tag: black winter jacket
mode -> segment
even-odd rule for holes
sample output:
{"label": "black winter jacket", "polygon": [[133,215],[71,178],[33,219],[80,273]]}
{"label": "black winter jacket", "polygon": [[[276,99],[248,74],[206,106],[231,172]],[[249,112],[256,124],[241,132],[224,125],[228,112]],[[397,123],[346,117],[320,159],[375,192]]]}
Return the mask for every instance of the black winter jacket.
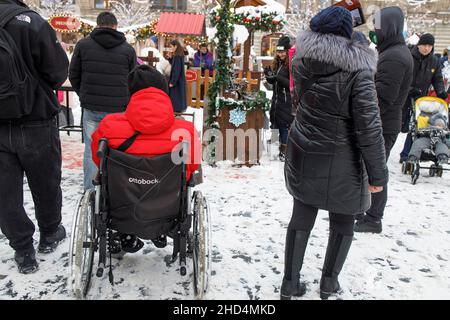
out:
{"label": "black winter jacket", "polygon": [[432,85],[437,95],[442,95],[446,97],[445,88],[443,80],[442,71],[440,63],[439,58],[434,55],[432,51],[428,56],[423,56],[418,49],[416,45],[411,49],[411,53],[413,57],[414,66],[413,79],[411,86],[411,93],[416,97],[426,96],[431,85]]}
{"label": "black winter jacket", "polygon": [[413,60],[410,51],[406,45],[403,35],[404,19],[401,9],[397,7],[388,7],[381,10],[380,15],[375,15],[376,19],[381,16],[381,22],[376,21],[375,26],[380,25],[382,29],[375,29],[378,43],[377,49],[379,53],[379,57],[375,81],[383,129],[383,134],[397,134],[400,132],[402,119],[402,109],[408,95],[413,73]]}
{"label": "black winter jacket", "polygon": [[297,50],[292,63],[295,90],[303,86],[313,77],[317,78],[307,91],[301,94],[296,116],[289,135],[285,168],[286,185],[291,195],[302,202],[314,207],[342,214],[352,214],[362,213],[370,207],[370,195],[367,185],[383,186],[388,182],[388,176],[380,116],[377,104],[375,84],[373,79],[376,66],[376,52],[363,45],[338,36],[307,31],[300,34],[296,43]]}
{"label": "black winter jacket", "polygon": [[[34,12],[24,13],[14,18],[6,25],[5,30],[12,36],[23,59],[27,65],[32,75],[39,84],[35,94],[34,105],[31,114],[13,122],[21,123],[39,120],[48,120],[55,116],[59,110],[59,104],[56,96],[54,90],[60,87],[67,78],[69,61],[66,54],[58,41],[54,30],[42,17],[35,13]],[[11,0],[1,0],[0,5],[5,4],[11,4],[20,5],[26,7],[22,2]]]}
{"label": "black winter jacket", "polygon": [[274,77],[267,78],[267,81],[274,86],[273,89],[272,103],[270,113],[270,120],[272,124],[272,128],[275,129],[282,127],[290,127],[291,124],[294,118],[292,114],[292,104],[290,91],[290,87],[289,70],[287,66],[282,66],[277,69],[279,70],[274,70],[276,76]]}
{"label": "black winter jacket", "polygon": [[76,46],[74,52],[70,65],[69,76],[70,81],[75,91],[79,95],[81,106],[92,111],[98,111],[111,113],[122,112],[125,110],[129,100],[128,79],[129,72],[135,67],[137,59],[135,51],[126,41],[124,34],[113,29],[107,28],[96,28],[88,37],[79,41]]}

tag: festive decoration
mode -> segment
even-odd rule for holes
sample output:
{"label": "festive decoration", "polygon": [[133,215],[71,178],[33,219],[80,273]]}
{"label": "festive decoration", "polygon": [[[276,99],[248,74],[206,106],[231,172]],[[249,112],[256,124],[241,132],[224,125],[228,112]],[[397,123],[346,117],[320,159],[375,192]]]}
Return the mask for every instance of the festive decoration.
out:
{"label": "festive decoration", "polygon": [[81,22],[81,26],[79,30],[77,31],[80,33],[85,37],[87,36],[93,31],[94,27],[94,26],[88,24],[83,22]]}
{"label": "festive decoration", "polygon": [[271,106],[271,100],[267,98],[264,91],[260,91],[255,95],[247,95],[243,97],[243,100],[236,100],[229,98],[218,97],[216,100],[216,106],[217,110],[224,109],[224,108],[231,109],[238,109],[246,111],[252,111],[258,109],[265,111],[269,111]]}
{"label": "festive decoration", "polygon": [[264,13],[256,11],[256,16],[254,16],[247,12],[248,13],[235,14],[233,22],[236,24],[240,24],[244,25],[251,31],[259,31],[275,33],[282,29],[285,23],[284,16],[280,15],[276,12]]}
{"label": "festive decoration", "polygon": [[55,16],[51,16],[48,20],[49,23],[55,31],[62,33],[73,33],[78,32],[81,27],[81,22],[76,18],[70,15],[66,14],[62,14]]}
{"label": "festive decoration", "polygon": [[124,27],[126,26],[141,25],[146,24],[154,19],[159,15],[159,10],[154,9],[154,0],[139,1],[119,0],[113,0],[115,1],[110,1],[111,11],[116,17],[120,26]]}
{"label": "festive decoration", "polygon": [[[233,25],[231,22],[232,15],[231,8],[231,0],[222,0],[220,6],[211,11],[210,19],[212,26],[216,28],[215,40],[217,41],[216,52],[217,56],[216,61],[216,75],[215,80],[209,88],[207,94],[208,102],[208,118],[205,124],[215,131],[218,127],[216,119],[217,115],[216,101],[224,90],[226,85],[230,82],[230,76],[228,68],[229,59],[228,52],[231,44],[233,29]],[[208,142],[208,163],[213,164],[215,163],[215,146],[216,136],[212,133]],[[219,20],[215,18],[219,16]]]}
{"label": "festive decoration", "polygon": [[40,14],[44,18],[48,19],[52,16],[57,16],[73,14],[77,11],[77,6],[75,5],[73,0],[42,0],[37,2],[40,4],[36,6],[36,2],[30,1],[25,1],[30,8]]}
{"label": "festive decoration", "polygon": [[230,111],[230,115],[229,122],[238,127],[246,122],[246,111],[239,108],[237,108]]}

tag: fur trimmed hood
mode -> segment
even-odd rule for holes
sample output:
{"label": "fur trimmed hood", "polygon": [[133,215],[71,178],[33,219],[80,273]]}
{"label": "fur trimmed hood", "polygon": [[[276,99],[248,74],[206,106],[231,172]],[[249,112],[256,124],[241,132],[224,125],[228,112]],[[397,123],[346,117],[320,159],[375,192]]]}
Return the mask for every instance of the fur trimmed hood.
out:
{"label": "fur trimmed hood", "polygon": [[345,38],[331,34],[324,34],[311,31],[304,31],[299,34],[296,41],[296,58],[306,58],[315,60],[338,67],[346,71],[353,72],[363,70],[370,70],[376,72],[378,56],[377,52],[362,44]]}

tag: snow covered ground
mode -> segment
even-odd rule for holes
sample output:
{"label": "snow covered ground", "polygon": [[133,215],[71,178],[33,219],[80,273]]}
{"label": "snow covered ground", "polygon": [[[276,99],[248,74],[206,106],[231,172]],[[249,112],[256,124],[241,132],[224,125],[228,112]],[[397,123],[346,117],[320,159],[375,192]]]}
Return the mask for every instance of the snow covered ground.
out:
{"label": "snow covered ground", "polygon": [[[365,234],[355,234],[355,239],[348,258],[340,277],[341,284],[345,291],[340,298],[345,299],[450,299],[450,223],[448,202],[450,197],[450,173],[445,172],[443,178],[430,178],[424,170],[416,185],[410,184],[410,177],[401,174],[397,158],[406,135],[400,135],[389,162],[390,172],[390,194],[381,235]],[[279,161],[272,161],[267,155],[261,165],[250,168],[237,168],[224,163],[215,168],[204,166],[204,183],[198,187],[209,200],[212,225],[212,277],[206,299],[278,299],[284,264],[284,239],[292,208],[292,200],[284,185],[283,166]],[[163,258],[171,253],[171,245],[163,249],[155,248],[149,241],[139,253],[126,255],[123,260],[114,260],[115,287],[110,286],[106,273],[103,279],[95,278],[89,299],[193,299],[192,268],[188,259],[188,276],[180,277],[178,264],[167,265]],[[40,268],[36,274],[20,275],[14,262],[13,251],[8,245],[6,238],[0,233],[0,299],[73,299],[67,287],[69,239],[65,240],[54,253],[47,255],[37,254]],[[62,187],[63,191],[63,223],[69,233],[76,205],[82,191],[82,159],[83,147],[79,134],[68,135],[61,133],[63,146],[64,162]],[[319,299],[319,281],[327,242],[328,218],[326,212],[319,212],[306,254],[302,274],[309,290],[303,299]],[[26,210],[34,222],[33,203],[28,187],[24,182]],[[38,230],[34,235],[36,247],[39,236]]]}

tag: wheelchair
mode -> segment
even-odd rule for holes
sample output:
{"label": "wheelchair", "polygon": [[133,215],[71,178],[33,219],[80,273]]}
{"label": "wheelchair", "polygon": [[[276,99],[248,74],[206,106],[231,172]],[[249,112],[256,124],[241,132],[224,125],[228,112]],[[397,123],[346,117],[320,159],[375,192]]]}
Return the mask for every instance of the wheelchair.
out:
{"label": "wheelchair", "polygon": [[192,256],[193,270],[193,290],[196,299],[201,299],[207,290],[210,277],[211,260],[210,243],[210,222],[207,201],[200,191],[191,192],[197,181],[201,181],[198,171],[192,175],[188,183],[186,179],[186,157],[188,153],[188,143],[183,140],[173,152],[147,158],[134,156],[108,147],[107,139],[101,139],[97,153],[100,160],[99,170],[94,182],[95,188],[86,191],[80,200],[73,220],[69,254],[69,284],[76,299],[86,299],[93,279],[94,261],[97,261],[96,277],[102,278],[107,264],[107,258],[109,254],[109,281],[113,286],[112,258],[111,249],[113,245],[113,231],[135,235],[142,239],[154,239],[162,236],[166,236],[173,239],[173,251],[170,262],[179,261],[181,276],[186,276],[186,255]]}

